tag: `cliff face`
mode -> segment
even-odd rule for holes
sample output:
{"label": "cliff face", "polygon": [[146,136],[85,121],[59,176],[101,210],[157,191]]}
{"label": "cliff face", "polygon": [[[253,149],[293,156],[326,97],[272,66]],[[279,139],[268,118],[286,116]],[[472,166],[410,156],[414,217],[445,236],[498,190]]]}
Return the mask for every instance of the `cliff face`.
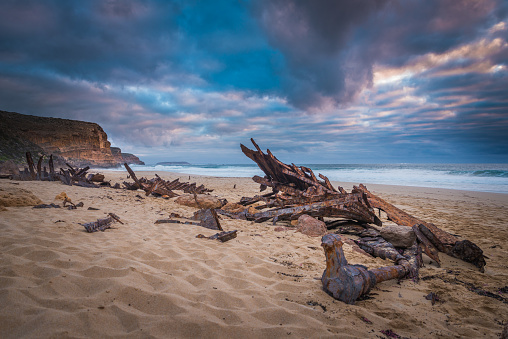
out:
{"label": "cliff face", "polygon": [[[98,124],[73,120],[32,116],[9,112],[0,111],[0,133],[2,137],[0,150],[5,158],[9,156],[5,154],[11,152],[5,144],[19,142],[38,147],[47,155],[51,154],[61,157],[66,161],[76,166],[116,167],[126,161],[113,155],[106,133]],[[29,150],[23,150],[22,155]]]}
{"label": "cliff face", "polygon": [[145,165],[145,163],[138,158],[138,157],[134,155],[129,153],[125,153],[121,152],[121,149],[117,147],[110,147],[112,154],[116,161],[117,161],[123,164],[124,163],[141,165]]}

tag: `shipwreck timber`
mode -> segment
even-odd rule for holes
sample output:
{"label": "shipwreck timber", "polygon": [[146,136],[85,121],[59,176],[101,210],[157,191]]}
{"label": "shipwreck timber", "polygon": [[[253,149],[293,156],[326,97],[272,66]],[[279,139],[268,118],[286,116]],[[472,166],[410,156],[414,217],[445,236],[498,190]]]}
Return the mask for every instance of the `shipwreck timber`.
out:
{"label": "shipwreck timber", "polygon": [[[362,295],[366,293],[378,282],[390,279],[412,278],[417,282],[419,269],[422,265],[422,250],[440,266],[439,251],[474,264],[483,272],[486,263],[482,250],[475,244],[468,240],[461,240],[431,223],[423,221],[403,211],[373,194],[362,184],[355,186],[349,194],[342,186],[335,188],[327,177],[320,174],[316,176],[310,168],[293,164],[289,165],[279,161],[268,149],[265,154],[252,138],[255,151],[240,144],[243,153],[257,164],[264,173],[265,177],[253,176],[252,180],[259,184],[261,193],[270,187],[272,192],[251,198],[245,197],[238,203],[245,206],[245,210],[234,213],[219,211],[222,215],[261,222],[271,220],[275,223],[282,220],[294,220],[304,214],[321,219],[325,218],[338,218],[351,220],[357,223],[353,231],[362,238],[355,243],[362,249],[371,255],[394,261],[396,265],[369,271],[361,265],[348,265],[341,248],[342,242],[340,236],[331,234],[325,235],[322,243],[327,261],[327,266],[322,279],[324,289],[338,299],[348,303],[353,303]],[[379,233],[369,228],[369,224],[382,225],[382,221],[374,214],[374,208],[385,211],[389,219],[400,226],[411,227],[417,239],[410,248],[398,249],[381,237]],[[331,221],[328,225],[335,225],[341,221]],[[253,212],[252,207],[246,207],[257,203]],[[348,233],[353,229],[344,228]]]}

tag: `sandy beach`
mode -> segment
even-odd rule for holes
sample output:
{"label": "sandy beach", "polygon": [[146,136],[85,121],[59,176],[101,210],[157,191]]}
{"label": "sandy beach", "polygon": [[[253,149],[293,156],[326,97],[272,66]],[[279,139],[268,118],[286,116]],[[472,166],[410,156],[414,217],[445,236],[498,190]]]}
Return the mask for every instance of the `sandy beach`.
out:
{"label": "sandy beach", "polygon": [[[320,278],[326,265],[320,237],[309,237],[293,230],[277,231],[271,222],[257,223],[222,217],[221,224],[226,231],[238,229],[238,237],[228,242],[196,238],[199,233],[209,236],[217,232],[199,226],[182,224],[154,224],[157,219],[168,218],[171,212],[190,218],[197,209],[176,204],[174,200],[145,196],[144,192],[109,188],[86,188],[41,181],[20,182],[0,179],[0,194],[13,197],[21,190],[30,191],[44,203],[63,204],[54,198],[63,191],[76,203],[83,202],[84,206],[74,210],[63,208],[34,209],[30,206],[11,206],[0,212],[0,338],[101,338],[108,337],[151,338],[304,338],[386,338],[383,332],[410,338],[498,338],[508,320],[508,195],[465,191],[365,184],[371,191],[411,214],[480,246],[488,258],[484,273],[480,273],[476,267],[441,253],[442,267],[438,267],[424,255],[425,266],[420,269],[420,282],[391,280],[378,284],[367,299],[348,305],[334,299],[323,291]],[[211,194],[235,203],[243,196],[251,197],[259,193],[259,186],[249,178],[219,178],[163,172],[161,178],[195,182],[214,190]],[[103,232],[86,233],[82,224],[106,217],[112,211],[125,222]],[[351,245],[345,244],[344,249],[348,262],[373,268],[393,264],[353,251]],[[126,172],[105,171],[106,179],[112,183],[128,181]],[[440,298],[434,305],[424,297],[433,291]],[[154,172],[137,172],[138,177],[154,178]],[[349,191],[353,184],[333,182]]]}

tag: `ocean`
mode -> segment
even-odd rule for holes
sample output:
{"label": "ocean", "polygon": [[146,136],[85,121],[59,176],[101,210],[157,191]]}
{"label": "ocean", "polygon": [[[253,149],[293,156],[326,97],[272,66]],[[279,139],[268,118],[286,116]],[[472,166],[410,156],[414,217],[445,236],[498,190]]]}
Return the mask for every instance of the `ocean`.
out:
{"label": "ocean", "polygon": [[[367,183],[453,189],[508,194],[508,164],[302,164],[312,169],[316,174],[321,173],[333,181],[337,181],[369,184]],[[220,165],[179,165],[171,166],[131,165],[134,171],[178,172],[176,173],[203,175],[221,177],[251,177],[255,175],[265,176],[255,163],[240,165],[230,165],[226,164]],[[116,170],[126,170],[122,167]]]}

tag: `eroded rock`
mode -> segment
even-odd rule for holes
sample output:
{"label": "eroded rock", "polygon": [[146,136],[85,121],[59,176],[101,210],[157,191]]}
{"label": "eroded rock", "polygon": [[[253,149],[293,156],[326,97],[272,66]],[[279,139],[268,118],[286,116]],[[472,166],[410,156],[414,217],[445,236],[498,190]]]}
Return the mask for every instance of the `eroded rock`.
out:
{"label": "eroded rock", "polygon": [[390,225],[388,226],[384,226],[379,228],[381,235],[386,241],[390,242],[393,246],[398,247],[407,248],[411,247],[416,239],[416,236],[414,232],[411,227]]}
{"label": "eroded rock", "polygon": [[[193,194],[184,194],[175,199],[175,202],[179,204],[191,207],[206,209],[214,209],[221,208],[222,204],[221,199],[215,196],[208,195],[202,194],[196,194],[196,200]],[[197,198],[197,203],[196,201]]]}
{"label": "eroded rock", "polygon": [[322,236],[327,232],[326,224],[324,222],[307,215],[303,215],[298,218],[297,231],[309,236],[315,237]]}

